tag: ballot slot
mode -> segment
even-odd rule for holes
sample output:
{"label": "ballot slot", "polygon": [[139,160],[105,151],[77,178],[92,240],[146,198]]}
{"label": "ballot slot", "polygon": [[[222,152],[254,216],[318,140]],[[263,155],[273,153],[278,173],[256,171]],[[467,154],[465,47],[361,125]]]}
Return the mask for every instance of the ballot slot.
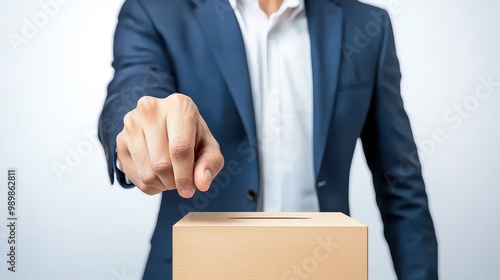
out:
{"label": "ballot slot", "polygon": [[233,220],[299,220],[312,219],[309,217],[228,217],[228,219]]}

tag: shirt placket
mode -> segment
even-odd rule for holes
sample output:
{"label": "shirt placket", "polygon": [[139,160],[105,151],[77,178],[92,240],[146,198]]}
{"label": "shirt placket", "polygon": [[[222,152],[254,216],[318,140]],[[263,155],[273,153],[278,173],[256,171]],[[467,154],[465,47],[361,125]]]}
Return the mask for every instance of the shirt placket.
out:
{"label": "shirt placket", "polygon": [[277,32],[275,28],[275,23],[277,19],[277,15],[273,15],[267,20],[266,45],[266,60],[264,80],[264,100],[263,104],[265,113],[264,118],[265,122],[264,129],[264,138],[266,149],[266,168],[272,176],[268,176],[267,193],[272,194],[273,200],[273,205],[268,205],[266,208],[278,211],[282,211],[282,178],[280,175],[280,161],[282,152],[281,141],[282,130],[279,115],[281,111],[280,107],[281,101],[279,79],[279,48],[277,44]]}

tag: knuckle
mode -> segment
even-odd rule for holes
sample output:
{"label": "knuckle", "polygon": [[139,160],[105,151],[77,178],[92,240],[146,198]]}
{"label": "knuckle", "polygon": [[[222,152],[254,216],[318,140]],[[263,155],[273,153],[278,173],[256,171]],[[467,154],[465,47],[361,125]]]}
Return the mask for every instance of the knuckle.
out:
{"label": "knuckle", "polygon": [[149,111],[156,106],[157,101],[156,98],[149,96],[142,96],[142,97],[138,99],[137,106],[137,108],[142,110]]}
{"label": "knuckle", "polygon": [[141,182],[136,182],[138,183],[133,183],[135,184],[137,188],[139,188],[142,192],[147,193],[151,188],[145,184]]}
{"label": "knuckle", "polygon": [[157,184],[158,179],[155,173],[151,172],[147,172],[140,174],[140,179],[143,185],[148,186],[148,187],[154,185],[156,182]]}
{"label": "knuckle", "polygon": [[172,169],[173,167],[171,162],[169,161],[163,160],[165,161],[161,161],[155,162],[152,164],[154,172],[158,174],[163,174],[172,171]]}
{"label": "knuckle", "polygon": [[192,103],[192,99],[188,96],[184,94],[178,93],[174,93],[167,97],[168,100],[175,103],[180,103],[187,102],[191,101]]}
{"label": "knuckle", "polygon": [[191,97],[188,96],[183,94],[178,93],[174,93],[167,97],[166,100],[169,104],[177,108],[178,108],[187,115],[195,115],[198,113],[198,109]]}
{"label": "knuckle", "polygon": [[188,158],[193,151],[195,150],[187,145],[185,145],[179,144],[181,145],[176,145],[170,148],[170,154],[172,158],[177,159],[183,159]]}
{"label": "knuckle", "polygon": [[124,129],[127,129],[135,127],[135,116],[134,109],[126,114],[125,115],[123,119]]}
{"label": "knuckle", "polygon": [[125,132],[123,131],[121,131],[116,137],[117,150],[123,149],[122,145],[123,146],[125,146],[126,141],[125,138]]}

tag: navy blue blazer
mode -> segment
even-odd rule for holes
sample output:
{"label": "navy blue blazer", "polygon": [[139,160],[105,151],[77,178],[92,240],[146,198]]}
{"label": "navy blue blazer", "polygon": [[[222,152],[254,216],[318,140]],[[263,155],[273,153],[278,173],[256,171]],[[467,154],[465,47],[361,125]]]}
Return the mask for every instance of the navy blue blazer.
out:
{"label": "navy blue blazer", "polygon": [[[314,114],[313,119],[314,163],[320,211],[349,213],[349,171],[357,139],[361,138],[367,161],[372,173],[377,202],[384,225],[384,231],[399,279],[437,279],[437,242],[413,137],[400,94],[400,72],[390,20],[386,11],[352,0],[305,0],[311,43],[313,78]],[[145,95],[163,98],[178,91],[191,97],[220,145],[226,164],[207,193],[197,192],[192,199],[183,199],[174,191],[163,192],[156,228],[151,241],[151,249],[143,279],[171,279],[172,243],[171,226],[190,211],[255,211],[259,194],[259,175],[256,132],[250,82],[243,39],[234,13],[227,0],[126,0],[121,11],[114,39],[114,61],[115,75],[108,89],[108,93],[99,121],[99,137],[104,147],[111,182],[116,172],[120,184],[126,187],[123,175],[115,166],[115,138],[123,127],[123,116],[135,107],[138,99]]]}

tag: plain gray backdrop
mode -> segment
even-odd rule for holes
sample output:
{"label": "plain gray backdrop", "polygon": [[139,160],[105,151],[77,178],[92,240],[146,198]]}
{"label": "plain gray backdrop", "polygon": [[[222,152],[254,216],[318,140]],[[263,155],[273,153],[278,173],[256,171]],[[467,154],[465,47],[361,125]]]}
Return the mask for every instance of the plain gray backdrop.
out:
{"label": "plain gray backdrop", "polygon": [[[96,137],[97,119],[105,97],[106,87],[112,76],[112,37],[122,0],[58,0],[24,1],[0,0],[0,187],[0,279],[101,280],[133,280],[140,279],[149,248],[149,241],[157,215],[159,196],[150,197],[137,190],[127,190],[109,184],[104,156]],[[500,228],[499,224],[500,133],[500,2],[493,0],[466,1],[462,0],[370,0],[371,4],[386,8],[391,15],[403,77],[402,93],[418,146],[440,248],[440,279],[451,280],[500,280]],[[351,196],[352,216],[369,226],[369,279],[382,280],[395,279],[388,249],[382,233],[382,225],[374,197],[370,174],[359,146],[356,151],[351,174]],[[16,167],[18,176],[17,273],[7,272],[7,169]],[[42,3],[55,2],[48,10]]]}

